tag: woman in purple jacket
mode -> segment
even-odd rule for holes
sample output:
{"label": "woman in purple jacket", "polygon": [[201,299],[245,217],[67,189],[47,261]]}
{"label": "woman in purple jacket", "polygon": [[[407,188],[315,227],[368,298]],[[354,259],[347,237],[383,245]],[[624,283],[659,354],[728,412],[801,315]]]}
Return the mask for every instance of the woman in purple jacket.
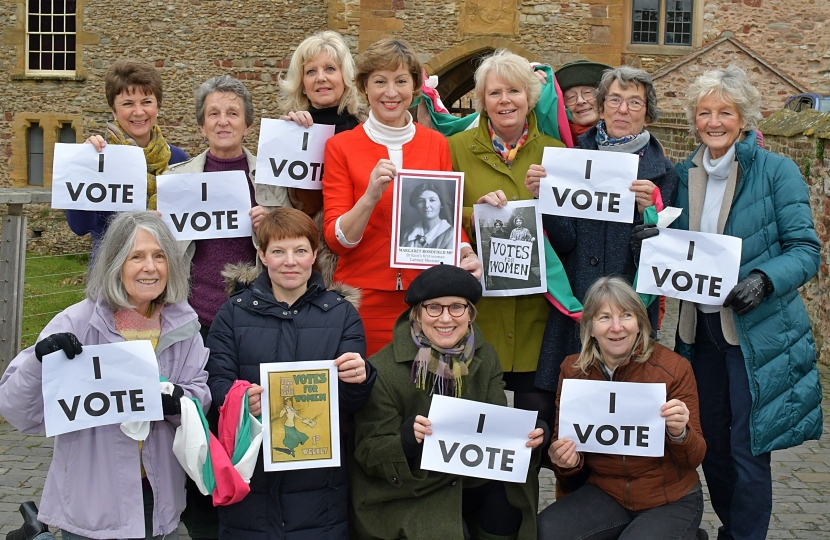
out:
{"label": "woman in purple jacket", "polygon": [[186,302],[188,291],[188,269],[167,226],[152,212],[122,212],[112,219],[89,274],[85,299],[61,312],[42,330],[37,343],[18,354],[0,380],[0,415],[23,433],[40,433],[44,428],[44,405],[42,395],[43,356],[62,350],[70,360],[85,346],[148,339],[155,349],[160,375],[174,385],[172,395],[161,396],[165,420],[152,422],[147,436],[141,443],[123,433],[119,425],[108,425],[62,434],[55,437],[53,457],[43,490],[38,520],[62,530],[63,540],[84,540],[88,538],[141,538],[157,540],[176,540],[179,517],[185,505],[185,473],[171,450],[181,410],[179,401],[183,396],[197,398],[207,411],[211,402],[204,367],[209,353],[200,337],[197,315]]}

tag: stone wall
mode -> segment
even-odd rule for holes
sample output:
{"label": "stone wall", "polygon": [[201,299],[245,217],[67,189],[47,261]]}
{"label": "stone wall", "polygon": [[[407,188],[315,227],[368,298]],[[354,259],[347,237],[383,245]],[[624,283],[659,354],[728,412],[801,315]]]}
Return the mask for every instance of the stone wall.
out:
{"label": "stone wall", "polygon": [[[786,110],[780,110],[765,119],[760,128],[764,136],[764,144],[768,150],[789,157],[798,165],[809,188],[815,230],[821,245],[821,264],[817,276],[804,285],[800,291],[810,317],[819,360],[826,365],[830,365],[830,271],[828,255],[830,251],[830,113],[821,114],[811,111],[796,113]],[[670,114],[648,129],[662,143],[668,156],[675,162],[686,159],[698,144],[689,132],[685,118],[679,114]]]}

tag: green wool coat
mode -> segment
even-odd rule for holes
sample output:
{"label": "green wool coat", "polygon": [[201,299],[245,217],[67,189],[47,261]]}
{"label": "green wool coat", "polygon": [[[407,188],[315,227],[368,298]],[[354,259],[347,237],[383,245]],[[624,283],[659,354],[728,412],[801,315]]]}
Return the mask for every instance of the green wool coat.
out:
{"label": "green wool coat", "polygon": [[[530,164],[541,164],[544,147],[564,147],[561,142],[538,131],[535,113],[531,112],[528,116],[529,127],[527,140],[519,150],[511,169],[494,150],[489,133],[486,114],[482,113],[479,127],[452,136],[449,140],[454,171],[465,172],[463,200],[463,225],[470,239],[475,238],[475,228],[470,220],[474,206],[480,197],[496,190],[502,190],[509,201],[533,199],[524,182]],[[513,297],[492,297],[482,298],[478,305],[478,316],[476,321],[480,327],[486,340],[493,345],[501,361],[502,369],[506,372],[532,372],[536,370],[543,337],[551,306],[542,294]]]}
{"label": "green wool coat", "polygon": [[[745,139],[735,144],[739,175],[731,206],[723,228],[723,234],[743,239],[739,279],[743,279],[753,270],[760,270],[769,277],[775,290],[754,309],[742,317],[731,312],[749,378],[752,403],[750,430],[752,451],[755,455],[802,444],[806,440],[819,439],[822,433],[821,388],[816,363],[816,352],[808,316],[797,288],[817,274],[820,261],[820,245],[814,230],[808,189],[796,164],[791,160],[757,147],[755,131],[749,131]],[[703,146],[676,167],[680,180],[676,205],[684,210],[673,226],[686,231],[690,228],[689,208],[702,208],[706,176],[695,163],[695,156],[705,150]],[[676,351],[694,361],[694,344],[677,339]]]}
{"label": "green wool coat", "polygon": [[[410,370],[417,351],[411,336],[407,311],[396,321],[392,342],[370,358],[378,374],[369,402],[355,415],[354,450],[349,468],[352,503],[352,530],[355,538],[442,540],[463,538],[462,511],[462,489],[481,485],[485,480],[455,475],[410,468],[401,443],[400,429],[404,421],[417,414],[427,417],[432,399],[426,391],[416,388],[410,381]],[[493,347],[485,342],[479,328],[474,323],[475,355],[469,365],[469,374],[463,379],[462,398],[503,406],[507,406],[501,367]],[[523,513],[519,539],[536,540],[536,515],[538,496],[538,478],[536,471],[541,451],[537,448],[533,453],[526,484],[504,483],[509,502]]]}

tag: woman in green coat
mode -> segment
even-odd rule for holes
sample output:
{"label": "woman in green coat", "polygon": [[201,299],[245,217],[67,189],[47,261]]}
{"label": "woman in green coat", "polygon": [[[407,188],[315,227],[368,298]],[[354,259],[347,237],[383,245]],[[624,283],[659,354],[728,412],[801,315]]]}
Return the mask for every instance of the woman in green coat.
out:
{"label": "woman in green coat", "polygon": [[[725,70],[707,71],[691,84],[687,98],[687,117],[703,144],[685,162],[677,166],[680,181],[676,203],[684,211],[675,226],[681,229],[733,236],[743,240],[738,284],[729,292],[722,307],[681,302],[677,351],[692,360],[700,398],[702,431],[708,446],[703,468],[714,509],[722,523],[718,538],[765,539],[772,508],[771,451],[799,445],[806,440],[819,438],[822,430],[821,392],[809,319],[797,289],[817,273],[820,260],[820,245],[813,227],[808,190],[795,162],[758,147],[754,129],[761,118],[760,95],[740,68],[731,66]],[[631,233],[634,242],[656,233],[656,229],[642,228]]]}
{"label": "woman in green coat", "polygon": [[[477,127],[453,136],[449,140],[454,170],[465,173],[463,200],[463,225],[469,238],[475,238],[475,227],[472,221],[473,205],[485,203],[501,207],[509,201],[532,199],[533,195],[525,186],[525,177],[530,164],[540,164],[544,148],[550,146],[564,147],[561,142],[539,132],[534,108],[541,93],[541,84],[526,59],[501,49],[482,62],[475,74],[475,93],[480,119]],[[541,419],[553,416],[548,409],[554,406],[555,392],[545,392],[534,387],[535,373],[550,306],[542,294],[513,297],[489,297],[482,300],[479,309],[478,323],[486,340],[493,345],[500,359],[507,389],[513,391],[516,408],[539,411]]]}
{"label": "woman in green coat", "polygon": [[[508,483],[424,470],[419,467],[424,438],[432,434],[427,416],[433,393],[503,406],[507,405],[498,357],[474,323],[477,302],[481,296],[481,285],[470,273],[454,266],[440,265],[425,271],[412,281],[405,300],[411,307],[398,318],[393,333],[393,341],[370,359],[378,374],[369,402],[356,414],[353,461],[349,468],[352,497],[352,537],[380,539],[462,539],[466,537],[482,540],[516,538],[535,540],[538,479],[536,474],[528,474],[526,484]],[[528,435],[527,446],[534,449],[531,468],[539,462],[539,448],[546,438],[546,425],[542,423]]]}

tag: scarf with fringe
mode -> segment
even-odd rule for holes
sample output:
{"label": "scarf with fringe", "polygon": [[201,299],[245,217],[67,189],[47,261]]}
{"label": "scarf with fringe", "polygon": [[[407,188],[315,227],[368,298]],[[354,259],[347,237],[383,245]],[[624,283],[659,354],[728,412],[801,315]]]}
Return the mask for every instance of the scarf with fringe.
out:
{"label": "scarf with fringe", "polygon": [[418,388],[427,392],[431,395],[436,394],[453,397],[461,397],[463,377],[468,374],[468,366],[474,355],[475,346],[472,328],[468,329],[468,333],[452,348],[441,348],[432,343],[425,335],[417,322],[412,322],[411,329],[411,336],[418,350],[411,369],[411,381]]}
{"label": "scarf with fringe", "polygon": [[[168,167],[168,163],[171,157],[171,151],[168,144],[164,138],[158,125],[153,125],[151,139],[148,145],[143,149],[147,165],[148,176],[147,191],[147,210],[156,210],[156,176],[162,174]],[[126,134],[117,121],[107,122],[107,144],[114,144],[138,146],[135,141]]]}

